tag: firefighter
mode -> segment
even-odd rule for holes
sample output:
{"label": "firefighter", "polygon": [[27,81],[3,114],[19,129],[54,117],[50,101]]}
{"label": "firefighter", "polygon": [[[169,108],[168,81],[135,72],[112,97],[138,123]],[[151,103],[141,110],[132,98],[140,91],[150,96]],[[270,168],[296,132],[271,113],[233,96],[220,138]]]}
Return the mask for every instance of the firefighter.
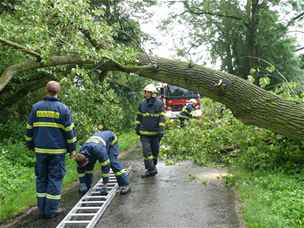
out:
{"label": "firefighter", "polygon": [[184,127],[185,125],[185,121],[186,121],[193,117],[192,114],[193,110],[194,111],[197,104],[197,100],[195,99],[190,99],[189,103],[186,104],[183,108],[181,112],[178,117],[180,121],[180,127]]}
{"label": "firefighter", "polygon": [[77,140],[72,117],[68,107],[58,100],[58,94],[60,91],[60,84],[55,81],[49,81],[46,86],[47,95],[43,100],[36,103],[33,106],[27,122],[26,140],[26,144],[29,149],[35,151],[36,155],[35,173],[36,177],[36,188],[37,202],[40,215],[45,218],[51,218],[64,211],[59,206],[62,188],[62,181],[65,174],[65,167],[64,158],[67,151],[70,155],[75,153],[75,148]]}
{"label": "firefighter", "polygon": [[98,131],[85,142],[80,149],[80,153],[76,154],[74,160],[76,160],[78,164],[77,166],[77,170],[79,177],[80,187],[79,191],[82,197],[91,187],[92,183],[93,173],[94,167],[97,160],[101,163],[101,167],[103,182],[103,186],[100,192],[105,195],[107,194],[107,184],[109,180],[109,172],[111,167],[116,177],[119,187],[121,194],[127,194],[130,190],[128,179],[128,175],[126,169],[124,169],[122,164],[118,161],[119,149],[117,143],[117,137],[112,131],[106,130],[108,131]]}
{"label": "firefighter", "polygon": [[144,89],[144,100],[139,104],[137,117],[136,120],[136,133],[140,136],[140,140],[143,148],[144,164],[146,170],[142,177],[142,178],[154,176],[158,173],[157,172],[156,164],[157,166],[160,145],[160,141],[164,133],[164,107],[162,101],[158,98],[156,96],[157,91],[155,86],[152,84],[148,84]]}

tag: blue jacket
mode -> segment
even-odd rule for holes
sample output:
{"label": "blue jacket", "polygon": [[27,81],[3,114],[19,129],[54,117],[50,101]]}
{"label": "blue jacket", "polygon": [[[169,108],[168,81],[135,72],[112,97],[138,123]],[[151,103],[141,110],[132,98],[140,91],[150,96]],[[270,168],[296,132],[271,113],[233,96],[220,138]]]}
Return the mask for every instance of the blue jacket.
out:
{"label": "blue jacket", "polygon": [[87,157],[88,161],[87,165],[82,169],[93,169],[93,166],[97,160],[101,163],[102,176],[104,183],[108,183],[109,179],[110,166],[116,170],[112,170],[116,173],[114,174],[119,176],[124,174],[127,171],[121,168],[123,167],[117,162],[117,157],[119,153],[117,143],[117,136],[111,131],[98,131],[86,141],[80,149],[80,153],[81,153]]}
{"label": "blue jacket", "polygon": [[25,139],[26,137],[27,146],[29,149],[33,149],[36,153],[49,154],[62,154],[66,152],[73,152],[76,148],[76,143],[77,139],[73,121],[69,108],[58,100],[57,98],[49,96],[45,96],[43,100],[36,103],[32,106],[32,110],[29,116],[26,128],[27,128],[26,134]]}
{"label": "blue jacket", "polygon": [[109,152],[110,147],[116,144],[117,144],[117,136],[111,131],[98,131],[86,141],[80,149],[81,153],[85,155],[85,156],[89,158],[89,163],[94,162],[98,159],[101,163],[107,161],[109,158],[108,152]]}
{"label": "blue jacket", "polygon": [[164,127],[164,120],[165,122],[164,113],[164,107],[163,103],[160,99],[155,97],[151,97],[150,99],[145,99],[139,104],[137,117],[136,122],[136,130],[137,134],[141,135],[152,136],[159,135],[163,135],[164,131],[163,129]]}

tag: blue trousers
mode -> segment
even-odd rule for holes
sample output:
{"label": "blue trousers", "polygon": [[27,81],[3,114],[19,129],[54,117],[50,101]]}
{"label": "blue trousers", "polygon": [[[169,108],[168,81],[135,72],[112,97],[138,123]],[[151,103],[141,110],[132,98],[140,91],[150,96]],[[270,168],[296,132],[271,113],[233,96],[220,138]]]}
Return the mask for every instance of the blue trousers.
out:
{"label": "blue trousers", "polygon": [[[119,162],[118,158],[119,152],[118,145],[111,145],[108,149],[108,151],[105,151],[101,144],[95,144],[94,146],[94,150],[97,156],[95,158],[91,157],[88,164],[84,167],[80,167],[80,166],[77,167],[77,171],[79,176],[80,188],[80,194],[82,195],[86,193],[91,187],[92,183],[93,173],[94,167],[98,159],[102,158],[101,162],[106,160],[109,159],[109,164],[101,167],[102,173],[107,175],[110,171],[110,167],[113,170],[119,186],[125,186],[129,184],[128,179],[128,175],[126,171],[123,167],[122,163]],[[104,176],[103,177],[103,183],[107,183],[109,179],[108,177]],[[105,154],[100,154],[102,153],[107,153]]]}
{"label": "blue trousers", "polygon": [[61,199],[62,183],[65,172],[64,154],[36,154],[36,163],[35,170],[36,180],[36,184],[37,202],[40,213],[45,216],[50,217],[55,213],[59,206],[60,200]]}
{"label": "blue trousers", "polygon": [[142,142],[144,161],[145,169],[151,171],[155,170],[155,166],[157,165],[159,152],[160,148],[160,143],[161,137],[157,135],[158,136],[141,136],[140,138],[141,144]]}

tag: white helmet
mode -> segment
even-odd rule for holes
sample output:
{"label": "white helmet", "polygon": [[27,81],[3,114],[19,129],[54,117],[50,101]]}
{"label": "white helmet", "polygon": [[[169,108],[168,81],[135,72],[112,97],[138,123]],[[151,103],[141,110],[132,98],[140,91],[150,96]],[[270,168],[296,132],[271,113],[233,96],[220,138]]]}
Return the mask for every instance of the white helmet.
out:
{"label": "white helmet", "polygon": [[157,90],[154,84],[149,84],[144,87],[144,91],[152,92],[153,93],[157,93]]}
{"label": "white helmet", "polygon": [[191,104],[196,105],[198,103],[197,100],[192,98],[191,100],[190,98],[190,103],[193,103]]}

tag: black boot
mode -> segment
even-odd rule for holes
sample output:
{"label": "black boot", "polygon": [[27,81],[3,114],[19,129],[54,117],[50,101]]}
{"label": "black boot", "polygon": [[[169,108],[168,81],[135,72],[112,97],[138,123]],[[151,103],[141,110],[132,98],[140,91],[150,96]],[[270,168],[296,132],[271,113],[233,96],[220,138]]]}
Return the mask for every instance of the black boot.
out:
{"label": "black boot", "polygon": [[156,175],[157,174],[157,170],[155,169],[153,170],[148,170],[142,175],[140,176],[143,178],[151,177]]}

